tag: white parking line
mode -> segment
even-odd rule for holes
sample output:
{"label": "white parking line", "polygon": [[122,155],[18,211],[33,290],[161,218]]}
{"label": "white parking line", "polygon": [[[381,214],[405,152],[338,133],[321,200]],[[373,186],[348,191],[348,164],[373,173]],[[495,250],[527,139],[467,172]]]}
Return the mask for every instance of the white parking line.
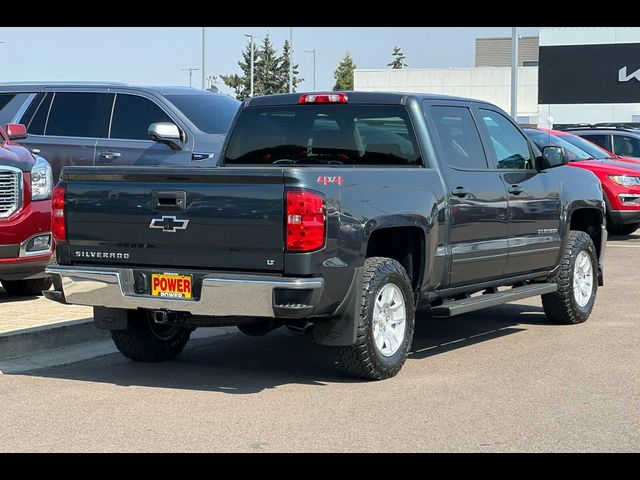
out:
{"label": "white parking line", "polygon": [[612,244],[608,243],[607,246],[607,248],[612,247],[631,248],[640,248],[640,245],[628,245],[616,244]]}

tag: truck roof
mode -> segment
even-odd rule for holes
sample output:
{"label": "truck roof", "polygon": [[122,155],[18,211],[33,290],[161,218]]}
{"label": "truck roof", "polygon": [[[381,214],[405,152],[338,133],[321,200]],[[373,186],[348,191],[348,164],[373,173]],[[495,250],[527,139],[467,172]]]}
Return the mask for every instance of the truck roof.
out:
{"label": "truck roof", "polygon": [[485,103],[489,103],[482,100],[438,94],[407,92],[374,92],[352,91],[340,91],[338,92],[299,92],[288,94],[280,94],[257,97],[247,100],[246,106],[256,106],[285,105],[298,104],[300,96],[310,94],[324,94],[322,93],[338,94],[342,93],[348,95],[348,103],[365,103],[403,105],[410,98],[414,98],[418,100],[441,100]]}

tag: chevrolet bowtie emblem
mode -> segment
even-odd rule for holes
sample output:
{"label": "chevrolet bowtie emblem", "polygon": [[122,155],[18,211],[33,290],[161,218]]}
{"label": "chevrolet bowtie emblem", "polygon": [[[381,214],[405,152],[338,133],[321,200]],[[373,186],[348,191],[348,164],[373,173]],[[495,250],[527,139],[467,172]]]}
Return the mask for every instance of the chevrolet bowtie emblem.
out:
{"label": "chevrolet bowtie emblem", "polygon": [[174,216],[163,216],[160,218],[154,218],[151,222],[148,228],[161,229],[165,232],[174,233],[178,230],[182,230],[186,229],[190,220],[178,219]]}

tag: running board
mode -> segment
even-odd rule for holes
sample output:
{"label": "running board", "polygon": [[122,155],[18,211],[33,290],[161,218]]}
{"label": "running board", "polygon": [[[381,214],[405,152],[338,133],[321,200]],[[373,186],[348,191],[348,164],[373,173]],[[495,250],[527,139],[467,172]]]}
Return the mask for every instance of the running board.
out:
{"label": "running board", "polygon": [[557,284],[553,283],[537,283],[513,288],[503,292],[487,293],[474,297],[469,297],[461,300],[449,301],[437,306],[431,307],[431,313],[433,317],[450,317],[518,300],[530,297],[551,293],[557,291]]}

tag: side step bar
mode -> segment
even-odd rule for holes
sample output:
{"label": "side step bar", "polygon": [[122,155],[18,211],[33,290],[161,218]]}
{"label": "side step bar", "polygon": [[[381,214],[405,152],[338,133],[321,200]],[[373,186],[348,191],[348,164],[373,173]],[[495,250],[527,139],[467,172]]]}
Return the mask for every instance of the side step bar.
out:
{"label": "side step bar", "polygon": [[449,301],[437,306],[431,307],[431,313],[433,317],[450,317],[518,300],[530,297],[551,293],[557,291],[557,284],[553,283],[537,283],[513,288],[504,292],[488,293],[479,296],[466,298],[461,300]]}

